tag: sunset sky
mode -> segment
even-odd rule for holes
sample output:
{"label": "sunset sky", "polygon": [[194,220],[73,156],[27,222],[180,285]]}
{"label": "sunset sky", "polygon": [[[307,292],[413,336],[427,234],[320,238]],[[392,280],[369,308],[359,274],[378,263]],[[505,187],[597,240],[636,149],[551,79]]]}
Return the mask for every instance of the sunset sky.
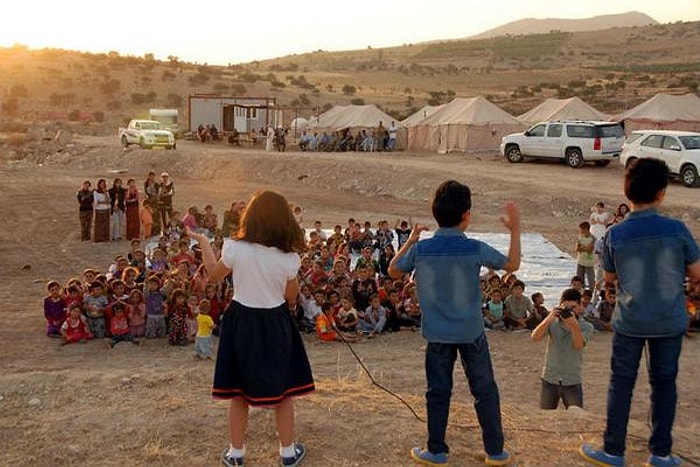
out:
{"label": "sunset sky", "polygon": [[700,20],[700,0],[588,0],[584,3],[562,0],[495,0],[491,2],[459,0],[431,0],[412,2],[393,0],[355,0],[351,2],[308,0],[302,2],[209,0],[201,2],[187,2],[184,9],[179,2],[143,1],[100,2],[80,0],[26,0],[4,3],[0,20],[0,48],[22,43],[31,48],[50,47],[95,52],[116,51],[126,56],[152,53],[160,60],[172,55],[188,61],[213,64],[239,63],[319,50],[333,51],[394,46],[432,40],[466,37],[515,20],[530,17],[578,18],[635,11],[646,13],[661,23]]}

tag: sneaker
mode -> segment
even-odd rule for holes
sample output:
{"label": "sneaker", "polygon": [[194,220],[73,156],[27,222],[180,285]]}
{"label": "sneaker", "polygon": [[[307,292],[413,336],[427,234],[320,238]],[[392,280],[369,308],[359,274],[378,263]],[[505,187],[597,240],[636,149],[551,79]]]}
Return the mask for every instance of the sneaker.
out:
{"label": "sneaker", "polygon": [[228,467],[244,466],[244,457],[234,457],[229,454],[230,450],[231,449],[227,448],[223,452],[221,456],[221,462]]}
{"label": "sneaker", "polygon": [[436,467],[444,467],[448,465],[448,453],[432,453],[426,449],[422,449],[417,447],[413,447],[410,452],[411,458],[415,461],[420,464]]}
{"label": "sneaker", "polygon": [[645,462],[645,467],[674,467],[681,466],[682,462],[680,458],[676,456],[671,455],[664,457],[654,455],[650,455],[646,463]]}
{"label": "sneaker", "polygon": [[305,446],[301,443],[294,443],[294,447],[295,455],[292,457],[280,457],[280,465],[283,467],[295,467],[301,464],[306,455],[306,450]]}
{"label": "sneaker", "polygon": [[508,465],[511,461],[511,457],[509,453],[504,449],[500,454],[495,455],[491,455],[487,454],[485,458],[485,464],[492,466],[503,466]]}
{"label": "sneaker", "polygon": [[595,465],[603,467],[624,467],[625,463],[625,459],[624,456],[611,455],[607,453],[602,449],[596,449],[590,445],[584,443],[579,450],[580,455],[589,463]]}

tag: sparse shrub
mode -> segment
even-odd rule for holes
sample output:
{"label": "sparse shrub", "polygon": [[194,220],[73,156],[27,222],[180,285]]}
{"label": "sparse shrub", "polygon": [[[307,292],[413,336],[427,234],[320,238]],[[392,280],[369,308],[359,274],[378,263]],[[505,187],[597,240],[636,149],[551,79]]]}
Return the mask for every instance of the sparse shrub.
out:
{"label": "sparse shrub", "polygon": [[364,105],[365,103],[364,99],[360,98],[355,98],[350,101],[352,105]]}
{"label": "sparse shrub", "polygon": [[121,81],[114,79],[108,79],[103,82],[100,86],[101,92],[108,95],[116,93],[121,87]]}
{"label": "sparse shrub", "polygon": [[164,70],[162,76],[162,81],[168,81],[173,80],[176,78],[176,74],[173,72],[169,70]]}
{"label": "sparse shrub", "polygon": [[271,86],[274,88],[281,89],[286,87],[285,83],[275,80],[271,82]]}
{"label": "sparse shrub", "polygon": [[353,95],[355,94],[357,90],[355,86],[351,85],[344,85],[342,89],[343,94],[348,95]]}
{"label": "sparse shrub", "polygon": [[1,109],[3,114],[10,116],[15,116],[19,111],[19,103],[16,98],[11,98],[2,103]]}
{"label": "sparse shrub", "polygon": [[183,97],[178,94],[172,93],[168,93],[166,98],[167,104],[169,107],[178,108],[182,105],[183,101]]}
{"label": "sparse shrub", "polygon": [[235,83],[231,85],[231,90],[232,94],[237,95],[244,95],[247,91],[246,87],[242,84],[238,83]]}
{"label": "sparse shrub", "polygon": [[121,101],[115,100],[113,100],[106,103],[107,110],[111,110],[112,111],[121,109],[122,105]]}
{"label": "sparse shrub", "polygon": [[80,121],[81,117],[81,112],[77,109],[75,109],[68,113],[68,120],[73,122]]}
{"label": "sparse shrub", "polygon": [[10,88],[10,97],[12,98],[27,97],[29,93],[27,87],[23,84],[17,84],[19,85],[15,85]]}
{"label": "sparse shrub", "polygon": [[254,83],[260,80],[261,76],[258,74],[253,73],[249,72],[246,72],[242,74],[241,79],[246,82],[250,83]]}
{"label": "sparse shrub", "polygon": [[213,88],[214,88],[215,91],[222,92],[227,92],[230,88],[231,87],[224,83],[216,83]]}
{"label": "sparse shrub", "polygon": [[96,111],[92,113],[92,117],[95,121],[99,123],[103,123],[105,119],[105,117],[104,112],[100,111]]}
{"label": "sparse shrub", "polygon": [[189,84],[193,86],[199,86],[205,84],[209,81],[210,77],[208,74],[197,73],[197,74],[190,76],[188,80]]}

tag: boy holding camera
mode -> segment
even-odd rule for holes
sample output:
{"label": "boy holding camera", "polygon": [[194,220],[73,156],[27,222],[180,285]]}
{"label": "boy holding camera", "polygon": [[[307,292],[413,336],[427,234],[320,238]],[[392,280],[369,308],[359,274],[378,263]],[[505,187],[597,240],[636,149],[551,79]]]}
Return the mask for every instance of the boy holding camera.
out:
{"label": "boy holding camera", "polygon": [[560,398],[567,409],[571,406],[583,407],[582,372],[583,349],[594,331],[594,326],[582,318],[581,293],[575,289],[566,289],[561,296],[559,307],[555,308],[532,332],[531,339],[537,342],[548,336],[545,361],[542,373],[542,380],[540,404],[541,409],[550,410],[557,409]]}

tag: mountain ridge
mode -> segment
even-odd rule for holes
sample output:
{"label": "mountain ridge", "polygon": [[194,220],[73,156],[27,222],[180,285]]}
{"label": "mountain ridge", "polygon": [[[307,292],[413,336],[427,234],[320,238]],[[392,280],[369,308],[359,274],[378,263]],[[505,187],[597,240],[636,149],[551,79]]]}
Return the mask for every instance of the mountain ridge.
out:
{"label": "mountain ridge", "polygon": [[580,19],[558,18],[525,18],[504,24],[478,34],[458,39],[456,40],[467,40],[486,39],[506,35],[522,35],[547,33],[551,31],[576,32],[603,30],[613,28],[655,25],[660,23],[650,16],[641,12],[634,11],[619,14],[601,15]]}

